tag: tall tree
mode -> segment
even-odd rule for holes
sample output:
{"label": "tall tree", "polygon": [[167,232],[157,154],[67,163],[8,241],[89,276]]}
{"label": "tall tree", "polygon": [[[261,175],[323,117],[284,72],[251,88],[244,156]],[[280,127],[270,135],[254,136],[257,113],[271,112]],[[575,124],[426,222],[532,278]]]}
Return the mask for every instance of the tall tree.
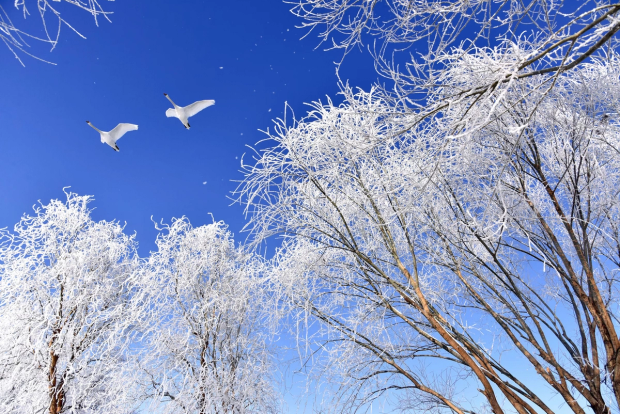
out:
{"label": "tall tree", "polygon": [[278,400],[273,385],[272,359],[268,349],[261,308],[266,297],[261,261],[256,257],[235,246],[231,234],[224,223],[220,222],[194,228],[186,218],[180,218],[163,227],[157,241],[158,250],[152,253],[147,264],[143,267],[141,282],[144,298],[141,305],[151,312],[145,320],[144,354],[139,361],[144,373],[144,388],[155,412],[172,413],[239,413],[269,413],[278,411]]}
{"label": "tall tree", "polygon": [[[315,103],[315,110],[305,119],[290,125],[280,122],[270,137],[276,144],[258,153],[238,191],[240,200],[246,204],[257,243],[275,234],[285,235],[285,242],[275,259],[273,278],[278,281],[282,300],[305,333],[309,365],[338,384],[335,401],[343,412],[369,404],[386,393],[397,398],[399,408],[439,412],[554,413],[560,400],[563,412],[612,413],[620,408],[620,339],[618,335],[618,267],[620,263],[620,124],[617,116],[620,93],[620,60],[611,52],[605,59],[595,60],[553,77],[551,89],[545,76],[527,77],[504,87],[501,99],[480,100],[473,109],[469,100],[454,101],[423,123],[409,108],[396,108],[383,93],[346,91],[343,105]],[[453,61],[443,69],[443,89],[428,97],[429,104],[490,82],[508,58],[504,54],[482,48]]]}
{"label": "tall tree", "polygon": [[7,413],[126,413],[131,411],[131,384],[124,369],[133,318],[128,312],[132,289],[131,276],[137,264],[134,237],[123,234],[123,226],[116,222],[93,221],[88,207],[91,197],[67,193],[66,203],[55,200],[35,208],[35,216],[24,216],[12,232],[1,230],[0,238],[0,411]]}

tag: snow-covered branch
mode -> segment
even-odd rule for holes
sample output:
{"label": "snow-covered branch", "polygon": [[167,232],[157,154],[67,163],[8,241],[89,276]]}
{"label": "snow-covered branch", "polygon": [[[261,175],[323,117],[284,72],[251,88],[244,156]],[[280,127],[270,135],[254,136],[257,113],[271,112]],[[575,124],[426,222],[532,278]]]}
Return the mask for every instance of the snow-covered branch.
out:
{"label": "snow-covered branch", "polygon": [[40,34],[35,33],[33,29],[22,29],[16,18],[10,19],[11,10],[5,10],[0,4],[0,39],[19,62],[23,65],[21,53],[39,60],[47,61],[30,52],[30,42],[48,44],[52,50],[56,47],[60,38],[61,28],[66,27],[81,37],[85,37],[69,23],[62,15],[63,4],[68,4],[76,7],[91,15],[97,25],[99,19],[103,18],[109,21],[108,15],[112,12],[105,11],[102,7],[99,0],[14,0],[14,9],[25,19],[34,14],[40,21]]}

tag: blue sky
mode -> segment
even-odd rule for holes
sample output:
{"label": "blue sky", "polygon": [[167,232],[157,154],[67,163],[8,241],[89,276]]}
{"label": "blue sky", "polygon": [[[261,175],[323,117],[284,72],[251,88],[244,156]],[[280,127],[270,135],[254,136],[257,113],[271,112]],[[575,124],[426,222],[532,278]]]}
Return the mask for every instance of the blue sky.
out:
{"label": "blue sky", "polygon": [[[196,225],[211,223],[211,212],[217,220],[225,220],[240,241],[244,220],[241,207],[227,199],[239,178],[240,156],[265,135],[259,132],[272,126],[272,119],[282,116],[286,101],[299,117],[305,113],[307,103],[338,92],[334,61],[339,60],[340,51],[325,52],[314,33],[300,41],[305,31],[294,27],[301,21],[289,12],[290,6],[280,1],[261,2],[242,0],[219,2],[191,1],[137,0],[131,1],[101,2],[105,9],[113,12],[110,23],[100,18],[98,28],[91,16],[67,4],[60,8],[68,21],[87,37],[86,41],[63,27],[60,43],[53,52],[32,42],[31,51],[40,57],[55,62],[55,66],[24,57],[25,68],[21,66],[8,50],[0,48],[0,79],[2,83],[0,105],[3,144],[0,156],[0,227],[11,227],[39,200],[46,204],[52,198],[63,198],[62,187],[71,186],[71,191],[96,196],[94,218],[127,222],[127,231],[137,231],[142,255],[154,248],[155,230],[150,218],[167,220],[185,215]],[[377,78],[368,55],[355,53],[347,59],[340,75],[354,85],[367,89]],[[217,104],[192,118],[189,132],[178,120],[164,117],[169,103],[162,94],[166,91],[179,106],[203,99],[215,99]],[[126,134],[118,143],[121,150],[118,154],[99,140],[99,135],[84,122],[88,120],[102,130],[110,130],[120,122],[137,123],[140,130]],[[15,24],[30,28],[39,27],[34,13],[25,23],[10,3],[4,5]]]}

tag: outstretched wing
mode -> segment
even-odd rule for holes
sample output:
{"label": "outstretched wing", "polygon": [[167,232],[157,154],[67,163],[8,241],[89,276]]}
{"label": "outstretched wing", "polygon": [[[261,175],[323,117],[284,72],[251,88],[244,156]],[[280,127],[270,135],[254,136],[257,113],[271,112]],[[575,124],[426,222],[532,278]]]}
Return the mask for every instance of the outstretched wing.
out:
{"label": "outstretched wing", "polygon": [[196,114],[206,108],[215,104],[215,100],[202,100],[193,103],[183,108],[184,111],[188,118]]}
{"label": "outstretched wing", "polygon": [[177,117],[176,110],[173,108],[169,108],[168,110],[167,108],[166,115],[168,117]]}
{"label": "outstretched wing", "polygon": [[123,136],[126,132],[133,131],[138,129],[138,125],[126,123],[119,123],[114,129],[109,132],[110,136],[114,141],[115,142]]}

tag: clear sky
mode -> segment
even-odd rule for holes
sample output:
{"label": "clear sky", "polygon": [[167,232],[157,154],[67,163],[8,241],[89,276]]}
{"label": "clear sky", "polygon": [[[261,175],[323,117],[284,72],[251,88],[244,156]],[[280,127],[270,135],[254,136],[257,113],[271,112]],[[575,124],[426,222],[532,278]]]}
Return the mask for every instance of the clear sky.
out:
{"label": "clear sky", "polygon": [[[30,41],[34,53],[57,64],[51,65],[23,56],[25,68],[0,44],[0,93],[0,125],[3,144],[0,153],[0,227],[13,226],[39,200],[46,204],[52,198],[63,198],[62,187],[71,186],[71,191],[95,196],[95,219],[127,221],[127,232],[137,231],[142,255],[153,249],[156,232],[150,218],[167,220],[185,215],[196,225],[212,222],[209,213],[227,222],[239,241],[244,220],[241,207],[227,199],[239,178],[240,156],[265,135],[259,132],[272,126],[272,119],[282,116],[286,101],[300,117],[309,108],[303,104],[338,92],[334,61],[340,59],[339,51],[325,52],[314,33],[300,41],[306,31],[294,28],[301,23],[282,1],[229,0],[215,3],[195,0],[122,0],[100,3],[111,12],[112,24],[100,18],[98,28],[91,16],[68,5],[59,8],[67,20],[86,36],[85,40],[63,27],[60,43],[53,52]],[[368,55],[354,54],[347,59],[340,76],[366,90],[377,78]],[[177,119],[166,118],[165,111],[171,106],[162,94],[166,92],[181,107],[201,99],[214,99],[217,103],[191,119],[191,130],[187,131]],[[84,122],[88,120],[102,130],[110,130],[120,122],[139,124],[139,130],[127,133],[119,142],[119,154],[100,142],[99,135]],[[1,2],[16,25],[24,24],[22,17],[12,7],[12,2]],[[25,23],[27,28],[39,27],[34,12]]]}

